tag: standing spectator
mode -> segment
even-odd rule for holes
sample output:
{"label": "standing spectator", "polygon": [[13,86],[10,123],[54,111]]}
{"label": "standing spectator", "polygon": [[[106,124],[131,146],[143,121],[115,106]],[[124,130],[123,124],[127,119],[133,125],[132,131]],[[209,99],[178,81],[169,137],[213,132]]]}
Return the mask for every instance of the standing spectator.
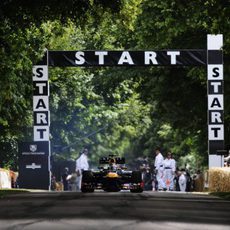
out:
{"label": "standing spectator", "polygon": [[54,191],[56,190],[56,178],[52,173],[51,175],[51,190]]}
{"label": "standing spectator", "polygon": [[197,170],[197,173],[195,179],[194,177],[195,181],[194,180],[195,184],[195,191],[200,192],[202,192],[204,189],[204,177],[201,171],[199,170]]}
{"label": "standing spectator", "polygon": [[174,180],[174,186],[176,191],[180,191],[179,181],[180,173],[179,169],[177,167],[176,170]]}
{"label": "standing spectator", "polygon": [[72,191],[76,191],[76,182],[77,176],[75,171],[74,173],[70,174],[72,175],[69,175],[67,179],[68,179],[69,185],[69,190]]}
{"label": "standing spectator", "polygon": [[86,148],[84,148],[80,156],[76,161],[76,171],[77,175],[76,184],[77,190],[81,190],[82,173],[84,170],[88,170],[89,169],[88,158],[88,149]]}
{"label": "standing spectator", "polygon": [[180,173],[178,174],[180,174],[179,179],[179,184],[180,190],[181,192],[185,192],[186,190],[186,178],[185,171],[183,168]]}
{"label": "standing spectator", "polygon": [[164,163],[164,182],[166,186],[167,190],[173,191],[174,189],[174,180],[176,168],[175,169],[176,164],[174,159],[172,159],[172,153],[169,151],[167,154],[167,158],[165,159],[163,165]]}
{"label": "standing spectator", "polygon": [[69,169],[66,167],[64,170],[64,171],[61,177],[62,177],[62,179],[63,187],[64,191],[68,191],[69,190],[68,179],[67,178],[69,174]]}
{"label": "standing spectator", "polygon": [[157,191],[158,189],[158,183],[156,178],[156,174],[155,170],[152,174],[152,191]]}
{"label": "standing spectator", "polygon": [[152,179],[153,181],[152,173],[150,171],[150,167],[147,165],[143,174],[144,188],[145,192],[146,191],[152,190]]}
{"label": "standing spectator", "polygon": [[186,182],[186,192],[190,192],[192,188],[192,179],[188,169],[185,170]]}
{"label": "standing spectator", "polygon": [[224,157],[224,167],[230,167],[230,149],[228,152],[228,156]]}
{"label": "standing spectator", "polygon": [[163,179],[164,174],[164,170],[163,163],[164,159],[160,151],[160,149],[158,146],[155,150],[155,154],[156,154],[154,166],[155,166],[157,182],[158,186],[158,191],[165,190],[166,192],[166,186]]}

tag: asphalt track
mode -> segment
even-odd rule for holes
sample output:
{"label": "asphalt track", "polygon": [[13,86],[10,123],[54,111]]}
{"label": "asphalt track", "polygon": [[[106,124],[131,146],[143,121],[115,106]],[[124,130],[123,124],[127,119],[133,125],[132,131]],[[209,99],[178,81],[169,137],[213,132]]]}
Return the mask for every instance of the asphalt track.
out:
{"label": "asphalt track", "polygon": [[166,230],[177,229],[214,230],[230,230],[230,201],[223,200],[206,194],[183,193],[169,192],[146,192],[139,194],[134,194],[129,192],[109,193],[98,191],[86,194],[75,192],[36,192],[13,195],[0,199],[0,230],[40,230],[47,229],[62,230],[67,229],[86,230],[111,230],[115,229],[122,230],[142,230],[149,229]]}

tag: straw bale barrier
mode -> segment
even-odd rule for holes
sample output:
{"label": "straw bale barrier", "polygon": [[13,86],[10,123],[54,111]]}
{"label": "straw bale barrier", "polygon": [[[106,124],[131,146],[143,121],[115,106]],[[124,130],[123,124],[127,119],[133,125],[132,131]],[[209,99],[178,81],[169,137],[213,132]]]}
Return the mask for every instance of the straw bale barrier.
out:
{"label": "straw bale barrier", "polygon": [[209,190],[212,192],[230,192],[230,168],[226,168],[228,167],[224,168],[213,168],[209,169],[209,173],[208,171],[209,177],[208,175]]}
{"label": "straw bale barrier", "polygon": [[18,173],[11,170],[0,168],[0,189],[5,189],[16,188],[16,184],[18,175]]}
{"label": "straw bale barrier", "polygon": [[0,168],[0,189],[10,189],[11,187],[11,182],[10,171],[5,169]]}

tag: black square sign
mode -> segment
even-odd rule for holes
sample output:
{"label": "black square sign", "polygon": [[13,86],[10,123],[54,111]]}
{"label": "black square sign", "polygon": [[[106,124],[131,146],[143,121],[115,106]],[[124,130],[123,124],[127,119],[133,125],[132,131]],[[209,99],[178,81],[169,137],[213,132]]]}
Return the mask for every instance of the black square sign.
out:
{"label": "black square sign", "polygon": [[49,142],[47,141],[41,141],[37,142],[23,142],[19,143],[19,179],[18,183],[20,188],[35,189],[43,189],[48,190],[50,185],[50,170],[49,163],[50,165],[49,146]]}

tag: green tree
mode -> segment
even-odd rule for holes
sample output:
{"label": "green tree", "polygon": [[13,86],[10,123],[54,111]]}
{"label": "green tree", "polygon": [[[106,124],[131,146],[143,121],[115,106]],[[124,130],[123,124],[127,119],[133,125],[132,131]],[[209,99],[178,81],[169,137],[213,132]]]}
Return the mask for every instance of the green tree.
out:
{"label": "green tree", "polygon": [[[12,161],[5,151],[12,152],[11,156],[15,160],[16,152],[15,141],[31,140],[32,136],[32,94],[31,73],[32,65],[36,63],[43,56],[45,48],[51,48],[50,44],[55,43],[54,39],[60,39],[60,35],[55,38],[56,35],[66,32],[60,28],[60,22],[68,24],[69,17],[75,21],[75,22],[83,27],[87,21],[91,12],[98,6],[108,11],[112,8],[112,13],[118,10],[120,1],[71,1],[63,2],[51,0],[52,1],[41,1],[37,4],[26,1],[11,1],[5,0],[0,2],[0,28],[2,33],[0,35],[0,55],[1,61],[0,76],[0,87],[1,91],[0,96],[0,135],[1,149],[5,149],[1,154],[5,159],[0,162],[1,166],[6,164],[6,159]],[[14,146],[11,150],[6,150],[4,146]],[[70,42],[77,42],[73,38]],[[52,22],[57,19],[59,23]]]}
{"label": "green tree", "polygon": [[[225,120],[227,132],[225,134],[227,142],[229,142],[229,108],[228,97],[229,93],[228,86],[229,82],[228,78],[229,72],[228,61],[229,51],[229,9],[225,1],[214,0],[214,1],[151,1],[147,0],[142,2],[141,8],[141,12],[136,21],[133,39],[137,49],[190,49],[195,48],[206,49],[206,38],[207,34],[224,33],[225,75],[226,82],[225,89],[225,109],[226,113]],[[178,154],[181,155],[179,141],[183,140],[183,147],[187,146],[186,151],[181,151],[185,154],[194,152],[198,155],[203,156],[203,163],[207,162],[207,125],[206,76],[206,69],[186,68],[181,69],[173,68],[153,68],[150,72],[139,75],[140,86],[139,90],[143,100],[154,105],[153,111],[158,115],[157,120],[163,124],[168,124],[172,127],[174,150],[178,149]],[[157,129],[149,134],[157,136]]]}
{"label": "green tree", "polygon": [[[55,0],[41,1],[35,4],[24,0],[16,1],[3,0],[0,4],[0,28],[2,32],[0,36],[0,55],[1,61],[0,76],[0,139],[1,145],[0,152],[1,156],[0,160],[5,165],[12,165],[16,158],[18,140],[32,140],[32,94],[31,73],[32,65],[42,58],[45,49],[52,50],[133,50],[148,49],[155,50],[159,49],[206,48],[206,34],[224,33],[225,87],[225,111],[226,143],[230,143],[230,130],[229,73],[230,69],[229,60],[230,41],[229,36],[229,8],[226,2],[221,0],[203,1],[185,1],[167,0],[163,1],[137,0],[104,0],[74,1],[69,0],[64,2]],[[93,153],[92,162],[96,162],[100,155],[110,153],[117,153],[127,156],[130,160],[141,155],[152,156],[153,148],[157,145],[162,146],[164,151],[171,149],[175,153],[178,160],[189,153],[195,158],[199,155],[199,164],[204,163],[207,158],[206,85],[206,70],[201,68],[155,68],[147,68],[50,68],[50,87],[52,92],[50,97],[52,146],[57,158],[75,158],[84,145],[88,145]]]}

